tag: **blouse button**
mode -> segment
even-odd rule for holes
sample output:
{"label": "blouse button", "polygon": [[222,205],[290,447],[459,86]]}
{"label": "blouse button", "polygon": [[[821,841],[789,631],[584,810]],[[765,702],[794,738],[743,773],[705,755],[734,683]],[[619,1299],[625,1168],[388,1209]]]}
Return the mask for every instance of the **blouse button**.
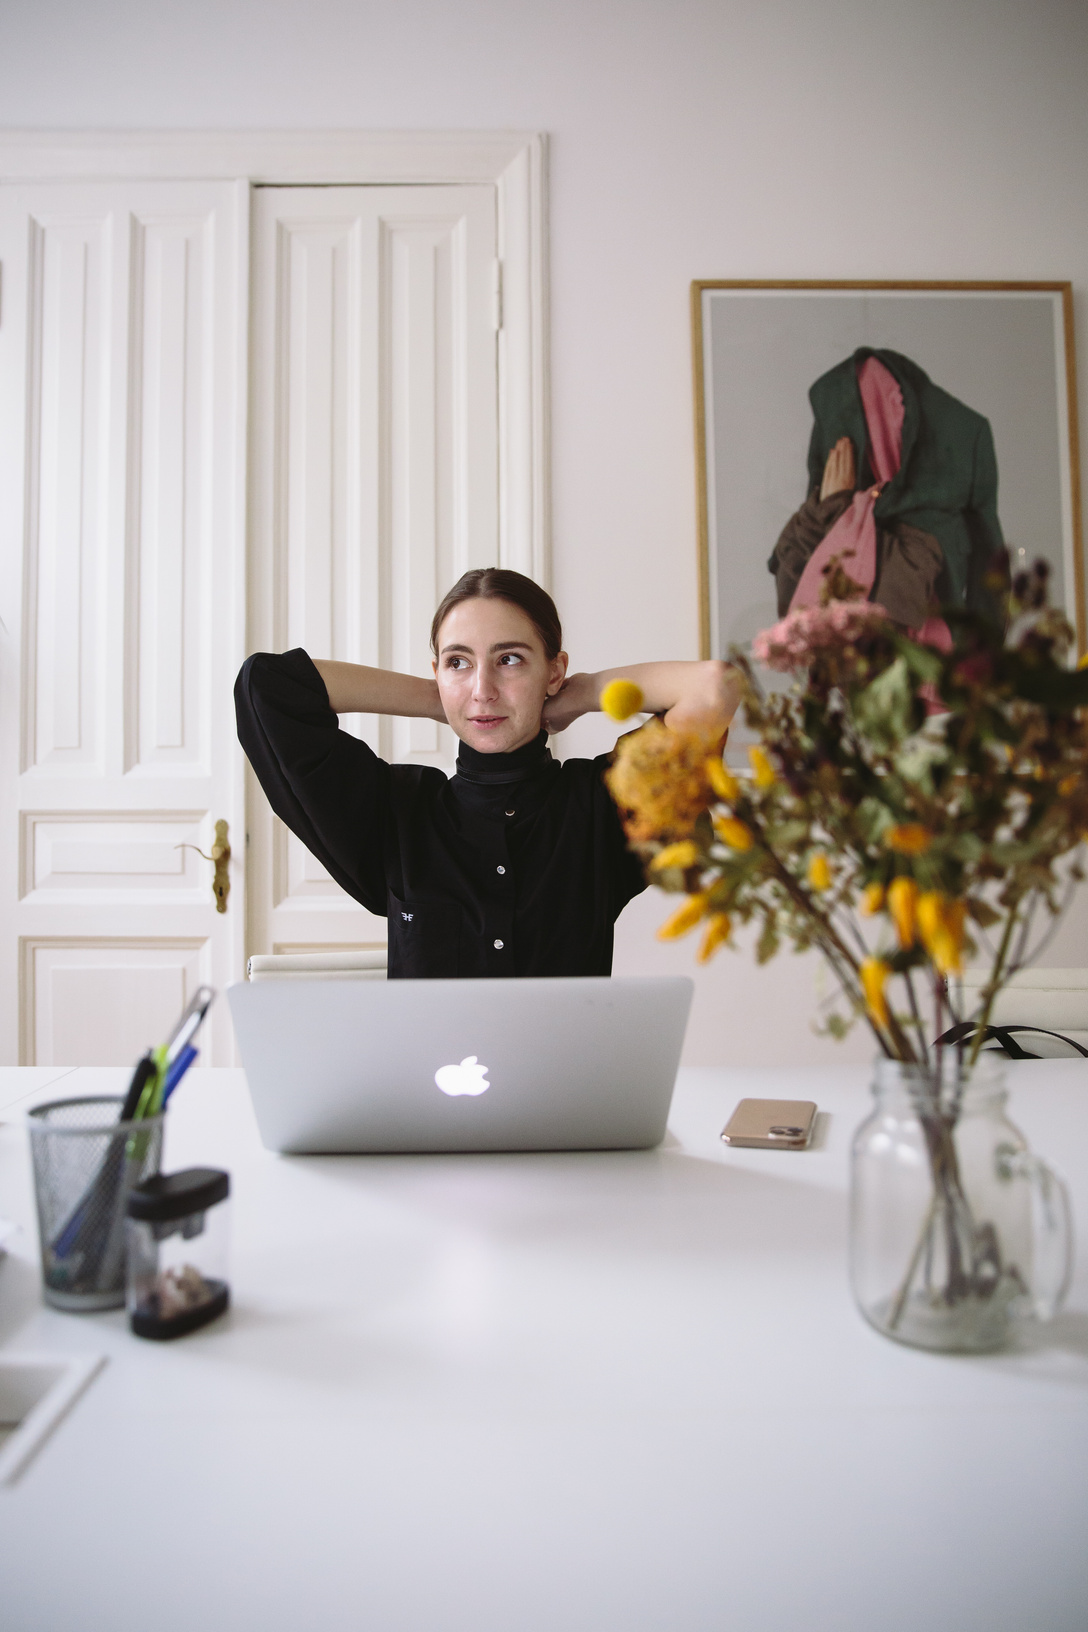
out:
{"label": "blouse button", "polygon": [[516,814],[514,810],[508,810],[504,813],[508,817],[512,817]]}
{"label": "blouse button", "polygon": [[504,943],[502,939],[496,938],[493,943],[495,949],[503,949]]}
{"label": "blouse button", "polygon": [[498,864],[496,870],[499,875],[504,875],[506,870],[504,866]]}

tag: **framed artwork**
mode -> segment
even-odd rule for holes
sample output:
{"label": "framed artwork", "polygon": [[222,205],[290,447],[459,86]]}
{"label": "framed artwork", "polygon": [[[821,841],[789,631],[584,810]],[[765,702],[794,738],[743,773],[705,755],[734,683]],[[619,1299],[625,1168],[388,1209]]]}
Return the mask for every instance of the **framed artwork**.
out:
{"label": "framed artwork", "polygon": [[797,599],[803,565],[857,490],[875,495],[875,553],[869,592],[909,628],[921,622],[916,609],[925,602],[982,603],[986,562],[1002,540],[1009,548],[1014,569],[1042,556],[1051,567],[1052,601],[1065,609],[1083,651],[1088,640],[1080,505],[1071,286],[1067,283],[876,283],[699,281],[692,285],[702,654],[719,656],[777,620]]}

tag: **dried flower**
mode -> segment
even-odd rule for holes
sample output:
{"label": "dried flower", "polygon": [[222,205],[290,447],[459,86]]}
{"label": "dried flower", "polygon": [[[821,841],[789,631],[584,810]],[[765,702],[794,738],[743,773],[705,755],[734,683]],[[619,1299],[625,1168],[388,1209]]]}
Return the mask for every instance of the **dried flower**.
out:
{"label": "dried flower", "polygon": [[613,765],[606,774],[606,782],[622,816],[629,841],[639,844],[652,839],[668,840],[689,836],[696,821],[711,801],[711,791],[706,772],[706,739],[671,731],[656,717],[641,728],[622,737],[617,744]]}
{"label": "dried flower", "polygon": [[666,846],[654,856],[649,865],[654,872],[670,868],[687,869],[695,865],[700,859],[700,849],[692,840],[681,840]]}
{"label": "dried flower", "polygon": [[705,913],[708,897],[705,892],[690,896],[659,928],[657,934],[659,939],[668,940],[679,938],[686,934],[698,923]]}
{"label": "dried flower", "polygon": [[713,824],[715,832],[721,841],[734,850],[742,852],[750,850],[754,842],[752,832],[744,822],[734,817],[716,817]]}
{"label": "dried flower", "polygon": [[615,721],[622,722],[642,710],[644,698],[641,688],[632,681],[624,679],[614,679],[605,686],[601,692],[599,702],[601,710]]}
{"label": "dried flower", "polygon": [[697,962],[707,963],[721,945],[727,941],[731,932],[731,920],[726,912],[714,912],[709,918],[706,929],[696,956]]}
{"label": "dried flower", "polygon": [[916,909],[919,893],[918,884],[911,877],[901,876],[893,879],[887,890],[887,905],[895,926],[900,947],[908,950],[914,943],[916,927]]}
{"label": "dried flower", "polygon": [[916,856],[924,854],[933,842],[933,833],[920,823],[903,823],[890,826],[884,836],[884,844],[894,852],[906,856]]}
{"label": "dried flower", "polygon": [[763,790],[773,786],[776,780],[776,772],[766,752],[760,746],[751,746],[748,751],[748,755],[757,787]]}
{"label": "dried flower", "polygon": [[716,755],[707,759],[705,768],[708,781],[715,794],[725,803],[734,803],[740,791],[737,780],[724,764],[720,756]]}
{"label": "dried flower", "polygon": [[826,853],[818,852],[810,858],[807,869],[808,882],[813,889],[819,892],[823,892],[830,888],[832,881],[831,869]]}
{"label": "dried flower", "polygon": [[885,903],[885,890],[883,884],[877,881],[866,885],[862,895],[860,910],[866,916],[873,916],[882,909]]}
{"label": "dried flower", "polygon": [[778,672],[788,672],[806,666],[821,652],[839,649],[886,624],[887,614],[881,606],[871,602],[837,600],[825,606],[808,607],[789,614],[779,622],[756,636],[752,643],[752,652],[757,661]]}
{"label": "dried flower", "polygon": [[882,1027],[888,1024],[889,1014],[885,993],[885,986],[890,973],[890,967],[884,960],[876,957],[870,957],[863,960],[859,967],[859,976],[867,1010],[877,1025]]}
{"label": "dried flower", "polygon": [[[1026,572],[1011,595],[1007,561],[993,565],[986,584],[1010,612],[1007,635],[980,613],[948,608],[942,642],[923,645],[862,599],[841,571],[825,581],[824,605],[793,614],[755,641],[755,654],[779,668],[804,668],[790,689],[764,693],[746,653],[728,654],[744,687],[744,719],[756,738],[750,778],[736,778],[701,739],[673,734],[657,720],[621,739],[608,780],[629,834],[663,889],[676,892],[698,875],[702,894],[689,895],[661,932],[669,939],[706,920],[700,957],[709,957],[738,924],[758,927],[757,956],[764,963],[786,942],[824,952],[855,1014],[867,1014],[884,1052],[905,1061],[930,1061],[933,1039],[949,1020],[971,1018],[945,977],[959,972],[969,951],[968,916],[983,929],[1001,926],[979,1019],[986,1023],[996,991],[1028,960],[1048,930],[1039,920],[1059,913],[1081,871],[1075,850],[1088,833],[1088,659],[1069,667],[1073,632],[1060,613],[1048,607],[1046,573]],[[909,1014],[891,1005],[889,981],[910,982]],[[926,1020],[917,1000],[928,984],[934,1013]],[[863,916],[848,926],[852,901]]]}

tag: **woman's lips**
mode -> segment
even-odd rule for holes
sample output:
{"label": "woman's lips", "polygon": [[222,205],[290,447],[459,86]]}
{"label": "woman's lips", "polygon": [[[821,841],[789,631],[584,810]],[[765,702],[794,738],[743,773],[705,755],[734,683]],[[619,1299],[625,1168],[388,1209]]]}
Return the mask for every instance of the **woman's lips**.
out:
{"label": "woman's lips", "polygon": [[488,729],[505,723],[505,716],[482,716],[470,718],[470,723],[484,729]]}

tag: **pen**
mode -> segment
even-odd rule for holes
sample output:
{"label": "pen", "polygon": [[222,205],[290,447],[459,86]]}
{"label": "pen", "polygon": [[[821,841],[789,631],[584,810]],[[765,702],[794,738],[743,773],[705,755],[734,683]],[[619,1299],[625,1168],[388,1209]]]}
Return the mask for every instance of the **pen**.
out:
{"label": "pen", "polygon": [[162,1094],[162,1105],[165,1106],[175,1089],[198,1056],[198,1050],[191,1045],[186,1045],[168,1068]]}

